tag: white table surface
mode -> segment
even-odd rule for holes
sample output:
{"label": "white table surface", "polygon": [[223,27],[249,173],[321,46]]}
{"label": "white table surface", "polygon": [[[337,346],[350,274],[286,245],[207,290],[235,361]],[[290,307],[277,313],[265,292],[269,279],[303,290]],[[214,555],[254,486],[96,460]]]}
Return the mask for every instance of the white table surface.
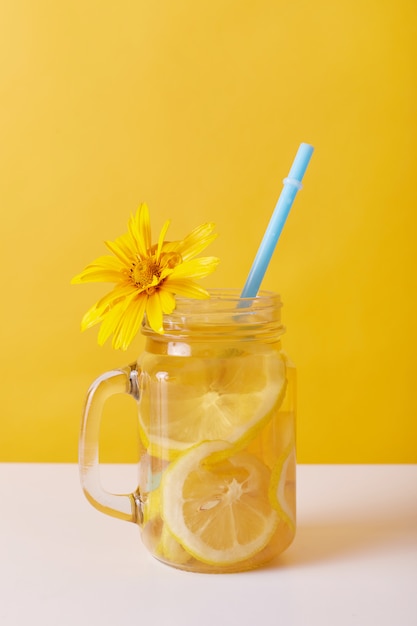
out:
{"label": "white table surface", "polygon": [[[140,541],[138,527],[106,516],[91,507],[80,490],[76,464],[0,464],[0,625],[5,626],[41,625],[46,626],[113,626],[153,624],[157,626],[247,626],[328,626],[417,626],[417,465],[302,465],[298,467],[298,528],[296,540],[283,556],[265,569],[238,574],[193,574],[176,570],[160,563],[148,554]],[[134,487],[136,469],[131,466],[115,465],[102,467],[103,482],[107,488],[125,492]]]}

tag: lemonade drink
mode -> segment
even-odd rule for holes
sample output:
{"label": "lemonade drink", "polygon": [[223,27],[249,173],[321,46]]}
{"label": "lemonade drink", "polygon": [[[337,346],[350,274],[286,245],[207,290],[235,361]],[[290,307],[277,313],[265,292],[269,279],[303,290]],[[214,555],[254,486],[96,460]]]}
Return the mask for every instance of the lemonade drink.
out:
{"label": "lemonade drink", "polygon": [[295,533],[295,369],[281,347],[280,299],[276,294],[263,292],[247,306],[239,307],[238,293],[213,291],[208,301],[178,300],[177,309],[164,320],[165,335],[158,335],[145,327],[146,347],[137,364],[137,390],[140,440],[139,503],[143,542],[155,557],[172,566],[196,572],[232,572],[258,567],[273,558],[290,545]]}
{"label": "lemonade drink", "polygon": [[[295,370],[281,346],[281,336],[284,330],[280,318],[281,301],[277,294],[262,291],[256,298],[241,299],[237,291],[212,290],[208,300],[177,299],[176,309],[164,318],[164,334],[158,334],[145,324],[142,330],[146,340],[145,351],[133,365],[105,373],[93,383],[87,396],[80,438],[80,469],[82,486],[89,501],[100,511],[140,525],[144,544],[156,558],[172,566],[195,572],[235,572],[260,566],[282,552],[292,542],[295,532]],[[116,393],[128,393],[137,400],[140,441],[139,483],[136,492],[129,494],[113,494],[102,489],[99,467],[99,432],[104,403]]]}

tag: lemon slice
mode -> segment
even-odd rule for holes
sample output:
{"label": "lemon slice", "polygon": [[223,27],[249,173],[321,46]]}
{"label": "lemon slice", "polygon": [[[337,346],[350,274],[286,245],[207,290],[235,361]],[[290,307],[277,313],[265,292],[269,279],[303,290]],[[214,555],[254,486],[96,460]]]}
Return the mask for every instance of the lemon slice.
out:
{"label": "lemon slice", "polygon": [[160,361],[151,355],[143,365],[142,396],[139,405],[139,424],[142,440],[149,453],[160,458],[174,459],[189,447],[207,440],[223,440],[232,444],[249,441],[278,408],[284,398],[286,385],[286,367],[284,357],[272,347],[268,352],[240,354],[230,351],[230,355],[216,358],[172,357],[167,356],[164,360],[164,370],[160,370]]}
{"label": "lemon slice", "polygon": [[192,559],[191,555],[187,552],[183,548],[172,535],[165,524],[164,524],[160,515],[161,503],[160,486],[147,494],[144,500],[143,511],[143,523],[145,538],[145,542],[149,548],[157,557],[175,564],[183,565]]}
{"label": "lemon slice", "polygon": [[294,442],[291,442],[278,460],[272,471],[271,480],[269,488],[269,498],[272,506],[278,513],[281,519],[287,523],[294,532],[295,528],[296,503],[295,494],[296,464],[295,447]]}
{"label": "lemon slice", "polygon": [[144,501],[142,506],[143,516],[143,523],[145,524],[150,521],[153,520],[160,515],[160,487],[148,493]]}
{"label": "lemon slice", "polygon": [[278,512],[272,508],[268,498],[268,488],[270,481],[270,470],[256,457],[245,452],[240,452],[218,463],[208,462],[216,454],[228,446],[225,442],[217,441],[203,443],[191,449],[171,464],[165,472],[161,484],[161,515],[169,531],[186,552],[205,563],[218,566],[225,566],[244,561],[262,550],[271,539],[279,522]]}
{"label": "lemon slice", "polygon": [[183,565],[189,562],[193,558],[172,535],[165,524],[163,524],[159,542],[156,548],[156,556],[168,561],[175,565]]}

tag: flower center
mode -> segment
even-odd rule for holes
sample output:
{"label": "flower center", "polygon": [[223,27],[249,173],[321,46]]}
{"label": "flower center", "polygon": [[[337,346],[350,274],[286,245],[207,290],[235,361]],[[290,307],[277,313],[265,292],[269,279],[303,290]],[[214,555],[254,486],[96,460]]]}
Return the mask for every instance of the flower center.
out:
{"label": "flower center", "polygon": [[158,263],[151,257],[150,258],[146,258],[137,263],[133,263],[130,269],[130,276],[135,285],[141,289],[144,289],[155,286],[159,282],[161,269]]}

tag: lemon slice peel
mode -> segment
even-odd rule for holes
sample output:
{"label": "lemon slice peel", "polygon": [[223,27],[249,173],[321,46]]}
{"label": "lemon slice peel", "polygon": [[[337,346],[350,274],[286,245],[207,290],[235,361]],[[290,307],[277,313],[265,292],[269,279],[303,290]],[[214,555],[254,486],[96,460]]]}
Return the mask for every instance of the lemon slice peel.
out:
{"label": "lemon slice peel", "polygon": [[199,561],[216,566],[227,566],[249,559],[264,548],[274,534],[279,522],[279,514],[269,505],[268,490],[270,471],[259,459],[248,453],[239,453],[218,464],[217,469],[211,462],[209,469],[204,462],[210,455],[227,447],[227,443],[221,441],[201,443],[185,453],[166,470],[161,485],[161,516],[170,533],[187,552]]}

